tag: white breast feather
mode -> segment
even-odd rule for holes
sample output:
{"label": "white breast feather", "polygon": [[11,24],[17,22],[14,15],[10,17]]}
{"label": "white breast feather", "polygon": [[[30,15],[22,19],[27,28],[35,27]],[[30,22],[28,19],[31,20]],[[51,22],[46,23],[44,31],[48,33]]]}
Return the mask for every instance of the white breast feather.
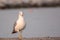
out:
{"label": "white breast feather", "polygon": [[18,21],[17,19],[17,24],[15,28],[15,31],[18,31],[22,29],[22,27],[23,29],[25,25],[24,18],[23,17],[19,17]]}

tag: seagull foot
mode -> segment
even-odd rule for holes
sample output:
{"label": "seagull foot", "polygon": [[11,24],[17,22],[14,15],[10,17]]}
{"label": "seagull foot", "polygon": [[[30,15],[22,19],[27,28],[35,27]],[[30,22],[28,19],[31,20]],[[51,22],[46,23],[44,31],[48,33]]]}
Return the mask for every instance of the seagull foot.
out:
{"label": "seagull foot", "polygon": [[18,39],[19,37],[19,40],[22,40],[22,35],[19,35]]}
{"label": "seagull foot", "polygon": [[22,40],[22,38],[19,38],[19,40]]}

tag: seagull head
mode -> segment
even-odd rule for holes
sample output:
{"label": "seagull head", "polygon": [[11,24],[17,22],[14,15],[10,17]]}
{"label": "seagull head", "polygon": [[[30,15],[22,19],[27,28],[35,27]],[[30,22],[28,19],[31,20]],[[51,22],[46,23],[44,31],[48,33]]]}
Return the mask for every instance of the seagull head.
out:
{"label": "seagull head", "polygon": [[22,11],[20,11],[19,14],[19,16],[23,16],[24,15]]}

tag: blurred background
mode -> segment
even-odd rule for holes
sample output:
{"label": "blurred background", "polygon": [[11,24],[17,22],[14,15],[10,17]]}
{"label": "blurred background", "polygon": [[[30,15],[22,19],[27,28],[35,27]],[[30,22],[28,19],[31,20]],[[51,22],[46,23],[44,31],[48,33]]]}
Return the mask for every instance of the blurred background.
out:
{"label": "blurred background", "polygon": [[22,8],[31,7],[53,7],[60,6],[60,0],[0,0],[0,8],[4,8],[2,9],[7,8],[19,8],[24,7]]}
{"label": "blurred background", "polygon": [[19,11],[23,11],[24,12],[24,16],[26,24],[26,28],[24,29],[22,35],[24,35],[22,36],[26,38],[39,37],[60,37],[60,0],[0,0],[0,38],[13,38],[18,37],[18,33],[14,34],[11,34],[12,30],[13,30],[13,26],[15,22],[17,19]]}

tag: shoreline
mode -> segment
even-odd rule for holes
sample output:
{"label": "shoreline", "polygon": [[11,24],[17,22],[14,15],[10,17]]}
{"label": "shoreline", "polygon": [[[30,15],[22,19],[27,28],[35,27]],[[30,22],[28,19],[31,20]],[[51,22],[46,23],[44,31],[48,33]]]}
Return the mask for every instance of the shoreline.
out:
{"label": "shoreline", "polygon": [[23,4],[18,4],[14,5],[10,4],[5,4],[5,6],[0,6],[0,9],[5,9],[16,8],[35,8],[46,7],[60,7],[60,3],[59,5],[55,4],[48,5],[46,4],[39,5],[35,4],[33,5],[26,3],[21,3]]}
{"label": "shoreline", "polygon": [[[60,37],[38,37],[36,38],[23,38],[23,40],[60,40]],[[18,38],[0,38],[0,40],[18,40]]]}

